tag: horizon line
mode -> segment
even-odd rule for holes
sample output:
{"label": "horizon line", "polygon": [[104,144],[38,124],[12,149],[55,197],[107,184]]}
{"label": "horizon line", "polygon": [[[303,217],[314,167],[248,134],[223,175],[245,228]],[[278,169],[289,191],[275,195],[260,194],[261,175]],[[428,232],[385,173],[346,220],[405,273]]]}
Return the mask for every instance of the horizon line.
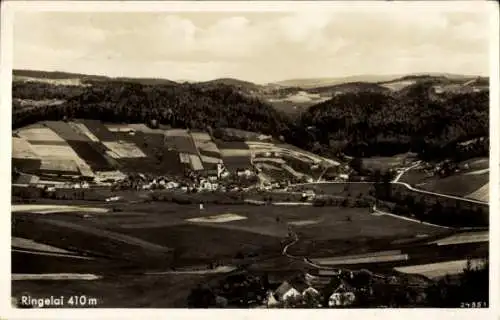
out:
{"label": "horizon line", "polygon": [[69,71],[59,70],[36,69],[22,68],[13,68],[11,72],[18,71],[47,72],[48,73],[64,73],[85,76],[91,76],[104,77],[112,79],[138,79],[136,80],[147,79],[162,80],[175,82],[180,84],[188,82],[189,83],[194,83],[209,82],[224,79],[231,79],[261,85],[266,85],[277,84],[281,82],[291,81],[323,79],[336,79],[360,77],[392,77],[397,78],[406,76],[441,75],[453,75],[467,77],[483,77],[490,78],[490,75],[485,75],[481,73],[472,74],[455,72],[428,71],[391,74],[356,74],[332,76],[300,77],[296,77],[278,80],[266,81],[257,81],[247,80],[243,78],[223,76],[206,80],[184,79],[173,79],[165,77],[151,77],[129,76],[125,75],[117,76],[95,73],[82,73]]}

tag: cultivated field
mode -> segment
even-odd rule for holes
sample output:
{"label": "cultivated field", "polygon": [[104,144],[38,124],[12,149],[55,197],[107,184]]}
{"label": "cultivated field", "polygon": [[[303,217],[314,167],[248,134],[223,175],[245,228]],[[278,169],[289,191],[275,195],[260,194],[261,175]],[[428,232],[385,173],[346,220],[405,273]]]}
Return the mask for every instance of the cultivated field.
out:
{"label": "cultivated field", "polygon": [[162,274],[160,275],[120,275],[104,277],[98,280],[88,281],[53,281],[47,280],[42,283],[38,281],[13,281],[12,288],[12,296],[17,297],[27,293],[35,297],[56,296],[79,296],[83,293],[89,297],[98,297],[98,304],[94,307],[108,308],[187,308],[187,299],[190,292],[197,284],[206,282],[216,277],[221,277],[216,275],[180,274]]}
{"label": "cultivated field", "polygon": [[404,167],[409,165],[414,159],[415,161],[415,156],[411,154],[405,154],[401,154],[390,157],[377,157],[363,158],[363,166],[368,169],[375,170],[379,170],[383,172],[392,169]]}
{"label": "cultivated field", "polygon": [[[120,171],[125,173],[174,174],[183,175],[187,169],[196,171],[217,169],[217,164],[222,163],[232,173],[239,169],[254,169],[256,164],[264,166],[260,175],[263,181],[278,180],[304,181],[318,178],[324,171],[324,166],[339,166],[338,162],[318,156],[289,145],[271,143],[270,137],[256,133],[229,129],[229,134],[247,137],[249,141],[224,141],[214,138],[205,132],[182,129],[152,129],[143,124],[104,124],[97,120],[77,120],[69,122],[47,121],[23,128],[13,133],[13,153],[17,158],[15,164],[18,170],[29,172],[40,169],[41,173],[82,175],[91,177],[109,171]],[[32,159],[30,164],[25,159]]]}
{"label": "cultivated field", "polygon": [[25,159],[38,159],[38,155],[35,152],[31,146],[25,139],[17,137],[12,137],[12,158]]}
{"label": "cultivated field", "polygon": [[[467,260],[454,260],[456,261],[451,261],[435,263],[417,265],[400,267],[394,268],[400,272],[410,274],[418,274],[423,275],[429,278],[439,278],[448,275],[461,274],[467,265]],[[476,260],[472,260],[472,267],[479,266],[483,261],[479,259],[474,259]]]}

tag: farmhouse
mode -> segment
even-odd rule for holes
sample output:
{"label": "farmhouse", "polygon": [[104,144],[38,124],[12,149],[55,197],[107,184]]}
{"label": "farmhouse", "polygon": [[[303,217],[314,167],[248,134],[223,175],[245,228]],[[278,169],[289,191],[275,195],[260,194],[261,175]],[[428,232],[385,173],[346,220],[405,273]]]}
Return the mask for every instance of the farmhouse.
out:
{"label": "farmhouse", "polygon": [[307,288],[306,284],[302,284],[294,283],[291,281],[285,281],[275,290],[274,294],[275,298],[279,301],[286,301],[290,299],[296,298],[301,296],[301,292]]}
{"label": "farmhouse", "polygon": [[328,307],[335,307],[352,305],[354,303],[356,296],[355,298],[354,290],[351,285],[349,285],[345,280],[341,280],[337,287],[329,297],[328,300]]}

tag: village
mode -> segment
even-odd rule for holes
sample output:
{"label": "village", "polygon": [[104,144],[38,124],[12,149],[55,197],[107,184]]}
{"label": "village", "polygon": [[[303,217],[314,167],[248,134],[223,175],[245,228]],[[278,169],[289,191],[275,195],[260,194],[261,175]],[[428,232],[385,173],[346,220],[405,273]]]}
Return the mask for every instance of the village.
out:
{"label": "village", "polygon": [[193,289],[188,299],[190,305],[194,307],[217,308],[226,308],[230,307],[243,308],[353,308],[359,306],[396,307],[403,304],[417,306],[423,303],[426,298],[425,289],[428,285],[428,279],[417,277],[406,277],[391,275],[384,277],[378,276],[367,270],[360,270],[354,271],[338,269],[312,269],[306,272],[293,274],[284,279],[282,275],[276,275],[271,273],[255,274],[241,272],[227,276],[226,278],[212,285],[198,286]]}

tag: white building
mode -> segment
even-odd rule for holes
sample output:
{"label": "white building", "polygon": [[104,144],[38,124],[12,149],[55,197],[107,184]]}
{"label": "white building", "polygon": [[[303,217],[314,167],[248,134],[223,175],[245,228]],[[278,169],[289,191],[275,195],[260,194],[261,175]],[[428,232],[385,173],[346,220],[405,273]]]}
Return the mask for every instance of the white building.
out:
{"label": "white building", "polygon": [[354,293],[352,289],[349,285],[342,281],[335,291],[330,295],[328,303],[329,307],[347,306],[352,305],[355,301],[356,298]]}

